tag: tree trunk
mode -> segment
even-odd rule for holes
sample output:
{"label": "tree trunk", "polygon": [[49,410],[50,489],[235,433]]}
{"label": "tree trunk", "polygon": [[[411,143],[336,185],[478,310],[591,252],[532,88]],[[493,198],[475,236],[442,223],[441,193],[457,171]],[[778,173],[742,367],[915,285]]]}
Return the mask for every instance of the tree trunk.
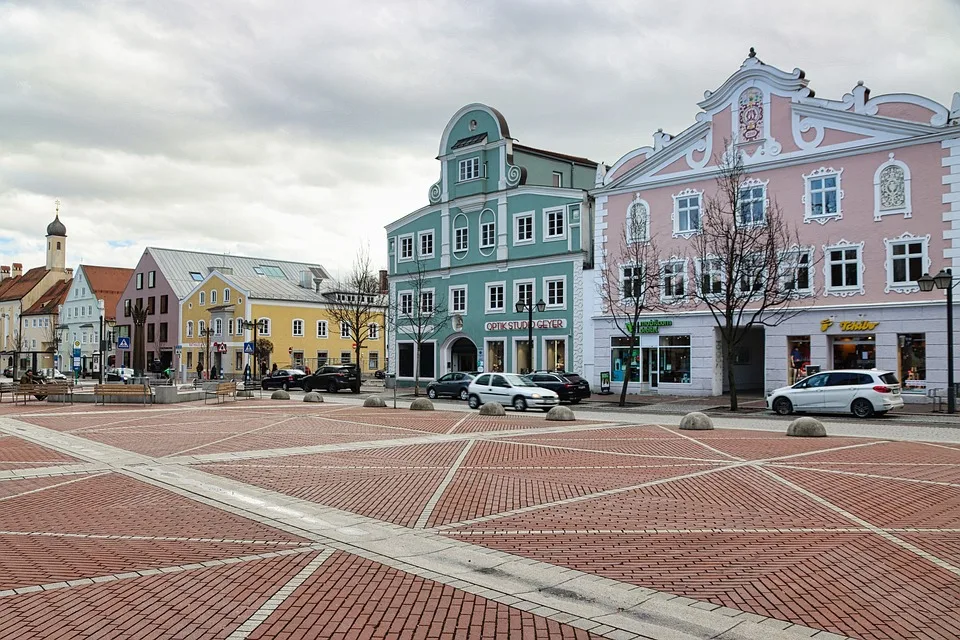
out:
{"label": "tree trunk", "polygon": [[420,360],[421,356],[420,351],[420,346],[418,343],[417,348],[417,353],[415,365],[414,380],[414,396],[419,398],[419,390],[420,368]]}
{"label": "tree trunk", "polygon": [[734,374],[733,347],[731,340],[726,340],[725,350],[726,358],[725,366],[728,380],[730,396],[730,411],[738,411],[738,403],[736,383]]}
{"label": "tree trunk", "polygon": [[[630,354],[627,361],[627,366],[624,372],[624,378],[619,401],[618,406],[625,407],[630,375],[630,365],[634,347],[630,346]],[[633,345],[638,341],[635,333],[630,336],[630,344]],[[636,317],[634,320],[634,328],[638,320]],[[639,352],[640,347],[637,343],[636,347]]]}

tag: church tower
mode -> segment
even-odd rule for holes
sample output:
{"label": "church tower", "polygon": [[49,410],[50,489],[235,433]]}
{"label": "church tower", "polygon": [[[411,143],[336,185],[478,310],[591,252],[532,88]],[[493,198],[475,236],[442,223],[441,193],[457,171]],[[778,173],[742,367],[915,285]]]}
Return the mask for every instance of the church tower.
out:
{"label": "church tower", "polygon": [[63,223],[59,219],[59,209],[60,203],[58,199],[56,202],[56,219],[47,226],[46,234],[47,242],[46,269],[49,270],[64,272],[65,268],[66,244],[66,229]]}

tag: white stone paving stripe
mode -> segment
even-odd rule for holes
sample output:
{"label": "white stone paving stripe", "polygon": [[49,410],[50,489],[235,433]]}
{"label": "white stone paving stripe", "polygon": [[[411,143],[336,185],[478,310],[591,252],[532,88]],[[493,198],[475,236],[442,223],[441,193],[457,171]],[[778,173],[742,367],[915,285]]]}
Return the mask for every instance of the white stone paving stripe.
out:
{"label": "white stone paving stripe", "polygon": [[866,528],[891,543],[915,554],[960,577],[960,568],[878,527],[820,496],[787,479],[782,477],[765,467],[757,466],[758,470],[779,482],[791,488],[825,507]]}
{"label": "white stone paving stripe", "polygon": [[228,636],[226,640],[244,640],[262,624],[277,609],[311,576],[315,573],[335,551],[329,549],[322,552],[286,583],[272,596],[238,628]]}
{"label": "white stone paving stripe", "polygon": [[8,496],[0,497],[0,502],[57,488],[67,485],[106,475],[110,472],[103,472],[92,474],[47,486],[34,489]]}
{"label": "white stone paving stripe", "polygon": [[818,473],[825,473],[895,481],[943,486],[960,488],[960,484],[949,482],[891,476],[833,469],[813,468],[787,464],[777,464],[775,465],[768,465],[774,468],[785,468],[803,471],[808,471]]}
{"label": "white stone paving stripe", "polygon": [[890,444],[889,440],[874,440],[876,441],[865,442],[839,446],[825,449],[820,449],[813,451],[791,454],[763,459],[762,462],[771,462],[785,460],[790,460],[798,458],[856,448],[861,448],[875,445]]}
{"label": "white stone paving stripe", "polygon": [[675,435],[679,436],[708,450],[721,455],[729,459],[741,461],[745,459],[734,455],[711,446],[686,434],[684,434],[678,431],[677,432],[663,425],[656,425],[657,427]]}
{"label": "white stone paving stripe", "polygon": [[[695,529],[609,529],[507,530],[500,529],[480,530],[448,530],[438,531],[441,535],[460,536],[502,536],[525,535],[596,535],[619,534],[637,535],[676,534],[709,534],[713,533],[744,534],[812,533],[872,533],[872,529],[852,527],[838,527],[834,528],[717,528]],[[897,528],[883,527],[882,530],[892,533],[960,533],[960,529],[910,528]]]}
{"label": "white stone paving stripe", "polygon": [[0,535],[34,537],[75,538],[84,539],[113,540],[156,541],[215,543],[284,546],[310,546],[316,544],[312,542],[277,541],[267,540],[189,537],[155,536],[116,534],[72,533],[56,532],[40,532],[6,531],[0,530]]}
{"label": "white stone paving stripe", "polygon": [[467,414],[456,422],[450,429],[446,431],[446,434],[450,434],[455,433],[456,429],[460,426],[472,416],[472,414]]}
{"label": "white stone paving stripe", "polygon": [[36,467],[23,469],[0,471],[0,482],[7,481],[15,481],[33,478],[85,474],[93,472],[108,470],[108,465],[97,463],[80,463],[78,464],[69,464],[50,467]]}
{"label": "white stone paving stripe", "polygon": [[[520,441],[501,439],[504,437],[499,435],[496,439],[487,438],[494,442],[524,446],[539,447],[551,449],[556,449],[614,456],[621,456],[675,460],[697,461],[702,463],[725,464],[732,462],[732,461],[727,453],[723,459],[695,458],[689,457],[621,452],[583,448],[533,442]],[[623,442],[623,439],[617,442]]]}
{"label": "white stone paving stripe", "polygon": [[470,440],[466,444],[429,500],[414,525],[414,529],[424,529],[436,506],[444,494],[476,442],[476,440]]}
{"label": "white stone paving stripe", "polygon": [[324,550],[324,546],[314,545],[314,546],[229,558],[204,561],[196,563],[155,568],[133,570],[128,572],[97,576],[93,578],[83,578],[60,582],[22,587],[0,591],[0,598],[13,596],[36,592],[97,584],[107,582],[145,577],[155,575],[170,574],[240,563]]}

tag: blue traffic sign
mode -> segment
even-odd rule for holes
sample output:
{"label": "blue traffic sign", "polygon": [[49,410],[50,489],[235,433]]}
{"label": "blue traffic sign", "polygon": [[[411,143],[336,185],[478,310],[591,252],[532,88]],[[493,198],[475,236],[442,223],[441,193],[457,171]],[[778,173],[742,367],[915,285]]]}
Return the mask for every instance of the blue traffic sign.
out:
{"label": "blue traffic sign", "polygon": [[78,359],[81,355],[81,349],[79,348],[74,348],[73,351],[73,357]]}
{"label": "blue traffic sign", "polygon": [[247,354],[253,354],[254,352],[254,343],[252,342],[244,342],[244,353]]}
{"label": "blue traffic sign", "polygon": [[130,349],[130,338],[125,336],[120,336],[122,337],[118,337],[117,344],[118,349]]}

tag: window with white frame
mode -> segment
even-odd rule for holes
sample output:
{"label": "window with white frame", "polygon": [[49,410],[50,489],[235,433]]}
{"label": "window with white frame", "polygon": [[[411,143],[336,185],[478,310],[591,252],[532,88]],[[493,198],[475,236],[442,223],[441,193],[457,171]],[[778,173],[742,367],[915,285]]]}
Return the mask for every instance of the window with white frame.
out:
{"label": "window with white frame", "polygon": [[227,331],[228,335],[233,335],[234,333],[234,318],[229,318],[227,324]]}
{"label": "window with white frame", "polygon": [[375,370],[379,369],[379,356],[378,352],[370,352],[368,356],[368,370]]}
{"label": "window with white frame", "polygon": [[466,287],[456,287],[450,289],[451,309],[452,313],[460,313],[462,314],[467,312],[467,291]]}
{"label": "window with white frame", "polygon": [[461,182],[475,179],[480,177],[480,162],[479,157],[474,157],[459,161],[459,181]]}
{"label": "window with white frame", "polygon": [[231,293],[229,288],[225,288],[223,292],[223,303],[227,305],[230,301],[230,293]]}
{"label": "window with white frame", "polygon": [[349,323],[341,321],[340,324],[340,338],[347,339],[351,338],[351,328]]}
{"label": "window with white frame", "polygon": [[419,252],[420,257],[432,257],[434,253],[434,235],[433,231],[427,231],[419,233],[420,254]]}
{"label": "window with white frame", "polygon": [[399,294],[399,300],[400,314],[410,316],[413,312],[413,292],[403,292]]}
{"label": "window with white frame", "polygon": [[271,331],[271,322],[269,318],[262,318],[258,320],[260,324],[259,335],[269,336]]}
{"label": "window with white frame", "polygon": [[548,307],[561,307],[565,306],[565,278],[553,278],[545,281],[546,295],[547,297],[546,302]]}
{"label": "window with white frame", "polygon": [[685,296],[685,288],[686,266],[684,261],[680,260],[675,260],[662,263],[662,297],[667,299],[674,298],[679,298]]}
{"label": "window with white frame", "polygon": [[292,322],[292,333],[293,337],[304,337],[304,321],[301,319],[294,319]]}
{"label": "window with white frame", "polygon": [[897,238],[883,240],[887,250],[887,285],[885,291],[909,291],[918,289],[916,280],[929,270],[928,247],[929,236],[917,237],[906,233]]}
{"label": "window with white frame", "polygon": [[825,256],[825,278],[826,282],[825,293],[834,295],[845,296],[863,292],[863,286],[862,273],[863,269],[862,256],[863,243],[851,243],[842,241],[836,245],[824,248]]}
{"label": "window with white frame", "polygon": [[370,323],[368,326],[368,338],[374,340],[379,339],[379,325],[375,323]]}
{"label": "window with white frame", "polygon": [[221,318],[216,318],[213,323],[213,330],[215,335],[219,336],[223,334],[223,324]]}
{"label": "window with white frame", "polygon": [[737,271],[740,271],[740,291],[744,293],[758,292],[762,290],[765,274],[765,266],[763,256],[758,254],[748,254],[740,257]]}
{"label": "window with white frame", "polygon": [[218,298],[216,289],[214,289],[210,291],[210,304],[213,305],[217,304],[217,298]]}
{"label": "window with white frame", "polygon": [[317,338],[328,338],[328,326],[326,320],[318,320],[316,324],[316,334]]}
{"label": "window with white frame", "polygon": [[198,294],[198,304],[202,306],[205,305],[206,301],[206,297],[205,292],[201,291]]}
{"label": "window with white frame", "polygon": [[700,230],[701,204],[701,193],[688,190],[675,196],[674,227],[674,231],[675,235],[691,235]]}
{"label": "window with white frame", "polygon": [[557,239],[565,237],[565,212],[563,208],[545,211],[544,216],[545,222],[544,226],[546,239]]}
{"label": "window with white frame", "polygon": [[642,298],[644,294],[644,283],[643,278],[644,276],[642,266],[625,266],[621,267],[621,296],[625,299],[631,299]]}
{"label": "window with white frame", "polygon": [[722,261],[717,258],[707,258],[699,261],[698,267],[699,283],[701,295],[708,296],[720,295],[722,291],[724,279]]}
{"label": "window with white frame", "polygon": [[434,311],[434,290],[425,290],[421,291],[420,300],[420,310],[421,314],[426,315],[432,314]]}
{"label": "window with white frame", "polygon": [[808,294],[812,292],[813,275],[811,271],[813,256],[812,249],[794,249],[785,253],[781,260],[781,286],[783,290],[796,292],[798,294]]}
{"label": "window with white frame", "polygon": [[530,280],[526,280],[522,281],[514,281],[514,304],[521,302],[527,305],[533,304],[534,298],[534,281]]}
{"label": "window with white frame", "polygon": [[505,311],[504,284],[501,283],[497,284],[489,284],[486,286],[487,312],[501,312]]}
{"label": "window with white frame", "polygon": [[454,252],[464,252],[468,250],[469,242],[469,228],[464,226],[465,227],[458,227],[454,229]]}
{"label": "window with white frame", "polygon": [[484,222],[480,224],[480,248],[489,248],[495,246],[496,242],[495,222],[492,221],[488,222]]}
{"label": "window with white frame", "polygon": [[533,213],[525,213],[527,214],[518,215],[514,217],[515,233],[514,244],[531,243],[534,241],[534,218]]}
{"label": "window with white frame", "polygon": [[400,254],[399,258],[401,261],[406,260],[413,260],[413,236],[409,235],[400,237]]}
{"label": "window with white frame", "polygon": [[236,335],[243,335],[244,331],[244,321],[243,317],[238,317],[235,321],[236,331]]}
{"label": "window with white frame", "polygon": [[552,174],[552,183],[554,187],[563,188],[563,173],[555,171]]}
{"label": "window with white frame", "polygon": [[186,337],[193,337],[194,331],[194,325],[193,321],[187,321],[186,326]]}
{"label": "window with white frame", "polygon": [[812,173],[804,175],[805,183],[805,194],[803,199],[805,204],[805,222],[816,221],[821,224],[831,219],[841,218],[841,201],[844,195],[840,185],[842,170],[822,167]]}
{"label": "window with white frame", "polygon": [[753,179],[741,185],[739,191],[739,207],[738,224],[745,226],[763,224],[765,223],[766,196],[766,183]]}
{"label": "window with white frame", "polygon": [[625,234],[628,243],[644,242],[649,240],[649,206],[644,200],[636,199],[629,206],[625,222]]}

